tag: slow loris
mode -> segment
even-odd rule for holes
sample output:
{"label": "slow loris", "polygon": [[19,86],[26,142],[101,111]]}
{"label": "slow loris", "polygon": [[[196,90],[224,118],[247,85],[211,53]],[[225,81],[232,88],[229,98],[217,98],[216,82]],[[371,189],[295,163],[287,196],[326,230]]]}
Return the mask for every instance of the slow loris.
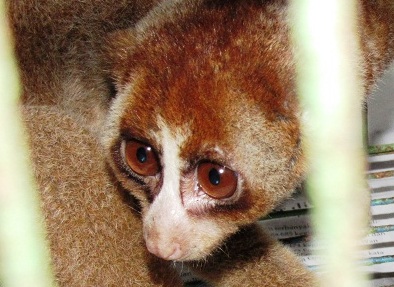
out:
{"label": "slow loris", "polygon": [[[300,181],[304,172],[303,154],[301,148],[300,116],[294,81],[295,71],[287,18],[287,1],[168,1],[156,8],[133,29],[119,34],[112,50],[113,66],[117,95],[111,110],[105,143],[112,166],[121,182],[132,191],[136,183],[141,189],[135,193],[143,207],[144,232],[148,249],[160,257],[179,260],[192,260],[207,256],[224,238],[269,212],[279,201],[288,196]],[[366,58],[365,68],[366,80],[372,78],[393,53],[393,40],[388,38],[393,32],[393,5],[386,1],[365,1],[359,12],[365,11],[363,21],[367,24],[361,32],[367,35],[361,44]]]}
{"label": "slow loris", "polygon": [[[106,38],[100,34],[100,44],[94,37],[92,50],[85,53],[92,74],[85,75],[81,66],[76,70],[72,65],[61,74],[60,81],[68,94],[67,86],[75,86],[70,80],[77,79],[77,98],[95,110],[98,97],[111,105],[107,116],[103,111],[106,124],[102,132],[103,144],[108,161],[117,179],[140,203],[146,247],[150,252],[163,259],[186,262],[206,261],[199,270],[211,283],[221,286],[233,286],[234,276],[224,276],[229,273],[255,287],[256,277],[261,276],[265,286],[312,286],[314,281],[289,253],[258,230],[253,223],[260,217],[269,213],[278,202],[289,196],[304,177],[305,167],[303,156],[299,105],[295,91],[295,52],[290,40],[288,14],[288,0],[247,0],[241,1],[184,0],[180,1],[161,1],[131,28],[113,33]],[[360,30],[360,46],[364,59],[362,72],[367,90],[393,56],[394,8],[390,0],[370,1],[364,0],[359,2]],[[23,70],[27,74],[29,64],[24,65],[21,49],[17,49]],[[98,83],[101,88],[92,92],[91,83]],[[294,283],[294,278],[305,278],[303,283]],[[244,268],[249,265],[256,267],[258,271]],[[113,82],[114,88],[108,88],[107,82]],[[73,52],[72,41],[67,47]]]}

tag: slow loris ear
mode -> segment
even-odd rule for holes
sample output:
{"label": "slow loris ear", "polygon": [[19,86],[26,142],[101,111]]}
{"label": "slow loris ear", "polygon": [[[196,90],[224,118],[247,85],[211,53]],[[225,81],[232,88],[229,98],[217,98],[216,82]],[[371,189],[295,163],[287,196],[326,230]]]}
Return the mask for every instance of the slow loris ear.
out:
{"label": "slow loris ear", "polygon": [[122,90],[122,88],[131,71],[133,66],[132,59],[133,49],[135,42],[135,33],[134,29],[131,28],[123,30],[119,30],[115,32],[109,33],[106,37],[104,43],[103,53],[104,65],[106,73],[115,88],[116,91]]}

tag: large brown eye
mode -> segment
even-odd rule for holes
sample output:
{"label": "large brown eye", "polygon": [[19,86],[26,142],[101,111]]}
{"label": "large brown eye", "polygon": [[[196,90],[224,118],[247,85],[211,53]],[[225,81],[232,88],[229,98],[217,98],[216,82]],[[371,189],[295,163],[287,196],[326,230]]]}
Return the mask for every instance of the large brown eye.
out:
{"label": "large brown eye", "polygon": [[159,165],[158,160],[153,148],[140,142],[133,140],[128,140],[130,141],[125,141],[124,146],[124,150],[125,160],[128,166],[136,173],[143,176],[151,176],[156,175],[159,171]]}
{"label": "large brown eye", "polygon": [[237,176],[235,172],[223,166],[207,162],[203,163],[200,163],[197,170],[197,179],[202,188],[206,194],[213,198],[218,199],[222,199],[227,198],[232,196],[236,190],[237,186]]}

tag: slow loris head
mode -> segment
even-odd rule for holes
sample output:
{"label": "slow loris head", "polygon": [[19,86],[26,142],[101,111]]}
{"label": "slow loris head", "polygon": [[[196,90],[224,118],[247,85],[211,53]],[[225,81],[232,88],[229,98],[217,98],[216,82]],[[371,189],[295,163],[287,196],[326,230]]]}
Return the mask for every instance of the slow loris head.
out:
{"label": "slow loris head", "polygon": [[110,54],[117,95],[112,108],[105,143],[111,165],[121,184],[141,201],[145,241],[149,251],[164,259],[184,261],[201,259],[208,255],[241,226],[252,222],[266,214],[281,200],[290,194],[302,177],[303,169],[299,121],[293,81],[294,75],[286,17],[285,1],[167,1],[156,9],[133,30],[120,32],[111,39]]}

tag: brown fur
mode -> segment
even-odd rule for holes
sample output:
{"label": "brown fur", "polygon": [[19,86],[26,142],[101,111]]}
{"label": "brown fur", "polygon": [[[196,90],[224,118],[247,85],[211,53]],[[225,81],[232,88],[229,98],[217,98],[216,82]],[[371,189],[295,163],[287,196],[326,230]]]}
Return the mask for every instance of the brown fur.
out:
{"label": "brown fur", "polygon": [[90,132],[82,127],[72,118],[56,107],[42,106],[25,106],[23,112],[29,135],[35,174],[38,182],[48,232],[47,237],[49,241],[52,255],[54,270],[59,286],[181,286],[178,276],[169,263],[152,256],[146,251],[141,232],[141,222],[137,213],[127,202],[122,190],[111,179],[107,172],[100,148]]}
{"label": "brown fur", "polygon": [[394,3],[390,0],[385,0],[371,1],[366,0],[361,1],[360,16],[359,22],[361,27],[360,31],[361,47],[363,55],[364,65],[364,72],[367,90],[369,90],[376,80],[387,67],[394,56]]}
{"label": "brown fur", "polygon": [[[233,219],[246,219],[245,209],[249,209],[253,220],[262,215],[261,207],[269,211],[283,194],[295,187],[295,180],[302,172],[302,163],[293,167],[290,163],[299,157],[300,129],[298,125],[298,112],[295,94],[293,65],[291,61],[291,50],[284,48],[290,46],[283,0],[270,5],[262,4],[258,1],[234,1],[230,4],[217,5],[213,2],[185,1],[180,5],[151,13],[140,25],[140,34],[128,36],[122,32],[120,41],[129,47],[129,55],[115,61],[115,72],[124,71],[116,85],[121,89],[129,82],[133,82],[133,89],[129,96],[129,103],[122,103],[121,110],[116,110],[115,114],[122,113],[119,132],[132,135],[160,148],[152,137],[147,137],[147,130],[158,132],[156,113],[165,119],[170,126],[179,127],[188,124],[193,136],[181,147],[181,157],[192,163],[204,158],[210,147],[219,144],[221,148],[227,150],[226,158],[210,158],[232,166],[241,173],[253,172],[256,181],[261,174],[265,183],[251,187],[245,186],[246,192],[241,202],[232,207],[231,213],[214,213],[214,217],[228,221],[226,214]],[[121,44],[114,42],[115,54]],[[282,186],[275,185],[274,181],[280,181]],[[271,187],[264,192],[264,185]],[[271,151],[281,150],[277,155]],[[126,42],[124,37],[129,37],[130,41]],[[249,170],[242,170],[241,164]],[[278,78],[285,79],[279,84]]]}
{"label": "brown fur", "polygon": [[[301,143],[300,112],[295,91],[295,76],[294,55],[289,33],[287,1],[182,1],[175,4],[168,2],[158,6],[137,24],[136,28],[113,36],[109,54],[112,59],[112,71],[118,96],[113,106],[105,141],[111,165],[122,184],[142,201],[145,239],[174,248],[168,242],[179,242],[191,259],[202,258],[219,248],[232,233],[271,211],[278,202],[289,196],[302,179],[305,171]],[[163,146],[160,135],[164,121],[175,139],[181,135],[186,139],[178,142],[181,181],[189,179],[200,161],[212,161],[228,166],[237,172],[242,182],[240,198],[215,203],[196,210],[185,205],[185,226],[193,225],[196,231],[192,232],[177,226],[184,224],[175,217],[171,218],[175,225],[168,230],[162,230],[158,216],[152,217],[152,209],[162,208],[156,202],[161,200],[159,190],[166,179],[165,170],[156,181],[139,177],[137,182],[143,183],[141,191],[130,187],[130,171],[122,169],[123,163],[119,156],[120,144],[125,138],[134,138],[149,144],[157,151],[164,169],[171,163],[165,162]],[[393,57],[392,36],[394,29],[394,9],[389,1],[371,2],[363,1],[359,7],[360,23],[374,24],[360,29],[363,58],[358,72],[364,75],[367,89]],[[178,192],[182,200],[193,192],[182,186]],[[208,222],[221,229],[199,233]],[[271,282],[272,286],[284,286],[286,279],[278,278]],[[372,53],[379,55],[374,58],[367,57]],[[214,152],[215,147],[219,147],[221,153]],[[188,239],[179,238],[178,232]],[[153,251],[166,256],[166,252]],[[202,249],[196,251],[196,244]],[[168,204],[169,209],[176,205]]]}
{"label": "brown fur", "polygon": [[[214,161],[230,167],[237,172],[242,182],[240,198],[229,202],[217,202],[200,212],[196,220],[196,210],[186,208],[192,224],[204,226],[206,220],[223,228],[213,239],[199,245],[204,246],[201,256],[219,246],[223,240],[241,226],[254,222],[259,217],[268,213],[280,201],[289,196],[304,176],[304,164],[301,146],[300,112],[295,91],[295,76],[294,57],[289,33],[287,1],[206,1],[163,2],[138,23],[135,29],[119,33],[112,38],[109,53],[112,63],[112,72],[118,93],[109,122],[105,143],[112,166],[121,182],[127,187],[130,181],[130,171],[121,170],[122,161],[119,157],[120,142],[125,138],[136,138],[154,147],[162,158],[163,149],[157,136],[160,132],[163,118],[173,135],[182,134],[187,139],[179,145],[179,156],[182,160],[181,177],[188,178],[201,160]],[[361,40],[364,55],[376,53],[381,56],[371,60],[366,58],[359,73],[365,73],[366,86],[381,71],[394,54],[390,40],[394,25],[389,16],[394,14],[391,3],[382,1],[371,4],[365,0],[360,7],[361,23],[374,21],[374,28],[368,27],[359,32],[369,35]],[[143,212],[151,210],[152,193],[144,200],[147,193],[128,188],[143,201]],[[156,190],[162,181],[144,183],[143,189]],[[191,239],[190,247],[204,239],[208,231]],[[212,151],[217,146],[223,151],[220,155]],[[181,188],[179,192],[182,196],[187,195],[189,191]],[[167,231],[163,230],[154,236],[159,239]],[[390,8],[380,16],[383,5]],[[144,221],[144,227],[151,224]]]}
{"label": "brown fur", "polygon": [[[315,282],[312,276],[287,249],[266,235],[253,224],[256,219],[270,212],[277,203],[287,197],[303,178],[305,169],[301,144],[300,112],[295,91],[294,49],[290,42],[286,0],[240,1],[185,0],[181,1],[164,1],[141,18],[156,1],[122,2],[115,6],[111,1],[88,2],[72,1],[51,3],[35,1],[8,1],[25,91],[25,103],[56,103],[78,116],[72,120],[58,111],[40,116],[30,126],[31,130],[44,123],[44,136],[32,134],[37,176],[41,187],[56,271],[60,282],[65,285],[94,280],[89,274],[98,274],[91,285],[108,280],[118,286],[127,286],[133,279],[117,275],[136,268],[141,280],[150,280],[149,264],[144,264],[150,256],[141,245],[142,233],[131,234],[140,224],[114,190],[103,166],[99,149],[92,148],[93,137],[76,124],[58,141],[42,144],[60,133],[62,123],[50,122],[57,112],[66,125],[83,115],[85,122],[96,123],[103,118],[111,98],[110,78],[114,82],[116,97],[112,105],[103,140],[107,159],[121,185],[140,201],[145,239],[159,242],[165,236],[181,243],[181,248],[192,254],[186,261],[204,278],[215,286],[295,286],[297,279],[304,286],[313,286]],[[153,179],[133,175],[125,168],[120,149],[122,140],[132,137],[149,144],[156,150],[164,168],[162,138],[165,133],[177,142],[181,182],[193,181],[193,172],[200,161],[207,160],[225,165],[236,171],[241,181],[237,196],[224,201],[202,199],[210,203],[198,208],[184,208],[182,219],[173,218],[174,225],[168,230],[160,229],[161,216],[151,216],[153,207],[162,210],[164,202],[159,204],[161,187],[166,179],[162,174]],[[394,7],[390,0],[364,1],[359,6],[362,61],[360,66],[367,90],[393,57]],[[180,187],[179,196],[194,196],[187,184]],[[138,20],[136,27],[104,36],[109,32],[133,24]],[[39,18],[27,17],[26,9],[34,7]],[[66,196],[59,203],[50,193],[55,191]],[[106,211],[96,208],[104,205],[91,199],[109,201]],[[170,280],[174,277],[160,274],[153,280]],[[91,167],[81,168],[90,159],[98,160]],[[93,197],[81,197],[84,189],[92,191]],[[127,241],[139,243],[132,253]],[[81,140],[91,144],[84,148],[76,145]],[[95,185],[101,185],[110,192],[101,193]],[[62,236],[65,230],[72,230],[70,237]],[[168,267],[163,261],[158,262],[159,269]],[[108,272],[104,277],[100,272],[101,265]],[[75,256],[85,264],[75,265]],[[59,158],[59,149],[68,157]],[[74,192],[72,196],[66,192],[70,188]]]}
{"label": "brown fur", "polygon": [[111,87],[104,76],[101,52],[105,35],[114,30],[130,27],[150,9],[158,0],[124,0],[116,1],[104,0],[98,1],[92,0],[82,1],[74,0],[70,1],[36,0],[7,0],[6,3],[11,24],[15,39],[15,49],[21,72],[21,78],[23,85],[22,99],[24,103],[37,104],[59,104],[79,118],[81,123],[91,125],[94,121],[98,127],[108,107],[111,94]]}
{"label": "brown fur", "polygon": [[[133,208],[138,209],[119,186],[113,183],[105,167],[99,147],[89,131],[80,127],[78,123],[57,107],[43,106],[24,106],[23,111],[24,119],[28,129],[35,173],[37,177],[48,232],[47,236],[51,250],[54,270],[59,286],[180,286],[179,279],[168,263],[152,256],[147,252],[143,242],[140,217]],[[257,226],[251,226],[239,232],[225,244],[226,259],[220,251],[203,264],[190,265],[199,275],[217,286],[239,286],[239,282],[244,282],[244,286],[258,286],[262,281],[273,282],[279,279],[289,284],[298,279],[302,287],[309,280],[311,275],[301,268],[297,259],[285,248],[262,233]]]}

